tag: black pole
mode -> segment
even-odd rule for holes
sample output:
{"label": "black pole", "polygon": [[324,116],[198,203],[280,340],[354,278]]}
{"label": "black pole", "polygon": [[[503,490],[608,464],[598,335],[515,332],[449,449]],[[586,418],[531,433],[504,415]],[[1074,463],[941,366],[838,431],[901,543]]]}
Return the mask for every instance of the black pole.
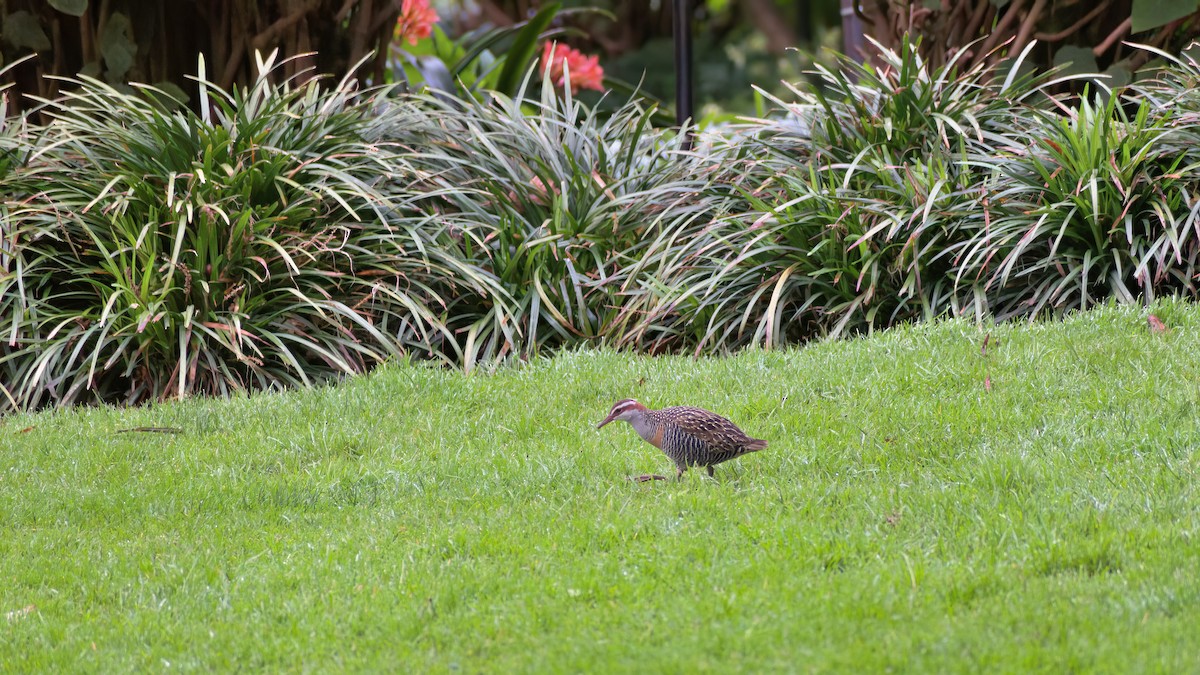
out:
{"label": "black pole", "polygon": [[683,145],[684,150],[690,150],[692,146],[691,124],[694,120],[693,109],[693,79],[692,67],[693,37],[691,27],[691,0],[673,0],[673,22],[676,86],[676,122],[682,128],[685,124],[689,125]]}

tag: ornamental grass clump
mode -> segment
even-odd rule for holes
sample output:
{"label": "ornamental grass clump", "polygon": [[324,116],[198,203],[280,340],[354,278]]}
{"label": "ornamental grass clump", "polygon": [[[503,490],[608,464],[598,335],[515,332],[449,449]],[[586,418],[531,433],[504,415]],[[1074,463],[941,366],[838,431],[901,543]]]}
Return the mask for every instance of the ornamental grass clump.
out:
{"label": "ornamental grass clump", "polygon": [[977,307],[978,284],[956,276],[960,245],[989,223],[989,196],[998,171],[991,159],[1015,150],[1002,131],[1020,111],[1043,104],[1054,75],[1020,76],[1024,53],[1004,76],[981,65],[959,73],[957,56],[940,69],[927,66],[911,46],[896,53],[881,48],[878,63],[859,64],[843,59],[838,70],[820,68],[818,85],[792,88],[794,101],[773,100],[780,114],[747,123],[734,135],[712,139],[724,170],[714,189],[723,190],[733,206],[720,222],[691,223],[691,228],[652,252],[669,291],[645,322],[654,323],[671,314],[692,317],[681,329],[698,350],[734,348],[751,344],[777,345],[850,330],[865,330]]}
{"label": "ornamental grass clump", "polygon": [[416,97],[425,104],[394,126],[391,137],[404,148],[398,159],[417,180],[394,182],[390,187],[397,199],[411,200],[426,212],[412,219],[449,231],[457,255],[495,276],[510,302],[498,305],[494,296],[467,294],[457,299],[445,318],[461,344],[466,365],[515,354],[525,357],[553,347],[618,342],[640,318],[634,306],[657,291],[656,271],[644,261],[647,245],[665,231],[678,231],[684,223],[709,220],[722,201],[707,195],[712,173],[698,157],[680,151],[681,137],[652,127],[653,110],[632,102],[604,114],[544,85],[540,99],[495,95],[485,100],[460,99],[444,95]]}
{"label": "ornamental grass clump", "polygon": [[337,375],[361,372],[381,360],[412,354],[454,359],[436,350],[445,330],[438,320],[438,293],[448,295],[447,279],[486,294],[487,275],[463,269],[456,261],[439,258],[423,232],[400,223],[399,212],[374,186],[392,171],[387,148],[368,136],[380,111],[365,104],[347,81],[323,91],[314,84],[271,84],[275,64],[268,58],[253,86],[226,92],[199,78],[200,115],[181,109],[154,89],[129,94],[88,77],[67,81],[68,93],[42,108],[50,119],[20,176],[9,177],[6,274],[0,278],[0,358],[12,403],[23,407],[96,401],[131,403],[191,394],[218,394],[312,383]]}
{"label": "ornamental grass clump", "polygon": [[1084,309],[1111,297],[1123,302],[1149,301],[1158,296],[1183,292],[1194,296],[1198,245],[1197,173],[1165,117],[1152,115],[1148,100],[1125,101],[1113,94],[1104,99],[1082,98],[1077,105],[1053,112],[1031,110],[1024,126],[1012,130],[1026,141],[1028,150],[1003,161],[997,193],[1006,205],[987,229],[976,230],[958,274],[985,281],[990,310],[999,318]]}

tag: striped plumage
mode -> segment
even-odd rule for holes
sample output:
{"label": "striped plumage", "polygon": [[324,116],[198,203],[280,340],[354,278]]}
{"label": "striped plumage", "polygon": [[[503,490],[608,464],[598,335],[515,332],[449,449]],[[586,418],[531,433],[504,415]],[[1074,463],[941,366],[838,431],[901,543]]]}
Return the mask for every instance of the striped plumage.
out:
{"label": "striped plumage", "polygon": [[[596,428],[600,428],[614,420],[628,421],[643,439],[662,450],[675,464],[678,477],[690,466],[706,466],[709,475],[713,476],[713,466],[747,453],[763,449],[768,445],[765,440],[751,438],[726,418],[703,409],[687,406],[670,407],[652,411],[633,399],[624,399],[614,404],[609,414]],[[662,476],[642,476],[642,481]]]}

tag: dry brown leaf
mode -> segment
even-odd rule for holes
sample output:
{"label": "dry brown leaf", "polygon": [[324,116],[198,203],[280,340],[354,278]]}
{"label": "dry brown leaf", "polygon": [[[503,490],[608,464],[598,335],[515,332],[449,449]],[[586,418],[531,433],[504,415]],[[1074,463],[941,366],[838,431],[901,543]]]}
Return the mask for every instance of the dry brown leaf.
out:
{"label": "dry brown leaf", "polygon": [[1169,332],[1170,330],[1162,321],[1162,320],[1155,315],[1152,314],[1148,316],[1147,321],[1151,332],[1157,334],[1163,334]]}

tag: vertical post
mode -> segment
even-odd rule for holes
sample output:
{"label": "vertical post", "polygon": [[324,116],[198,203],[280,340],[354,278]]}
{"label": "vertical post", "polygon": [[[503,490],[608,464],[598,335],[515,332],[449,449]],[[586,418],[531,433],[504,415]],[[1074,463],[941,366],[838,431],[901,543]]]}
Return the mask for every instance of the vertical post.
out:
{"label": "vertical post", "polygon": [[693,78],[692,67],[693,37],[691,27],[691,0],[673,0],[673,28],[676,82],[676,122],[682,128],[685,123],[689,125],[683,145],[684,150],[690,150],[692,146],[692,134],[690,124],[694,122],[693,99]]}
{"label": "vertical post", "polygon": [[858,0],[841,0],[840,4],[843,34],[843,54],[855,60],[859,60],[865,58],[865,38],[865,28],[857,8]]}

